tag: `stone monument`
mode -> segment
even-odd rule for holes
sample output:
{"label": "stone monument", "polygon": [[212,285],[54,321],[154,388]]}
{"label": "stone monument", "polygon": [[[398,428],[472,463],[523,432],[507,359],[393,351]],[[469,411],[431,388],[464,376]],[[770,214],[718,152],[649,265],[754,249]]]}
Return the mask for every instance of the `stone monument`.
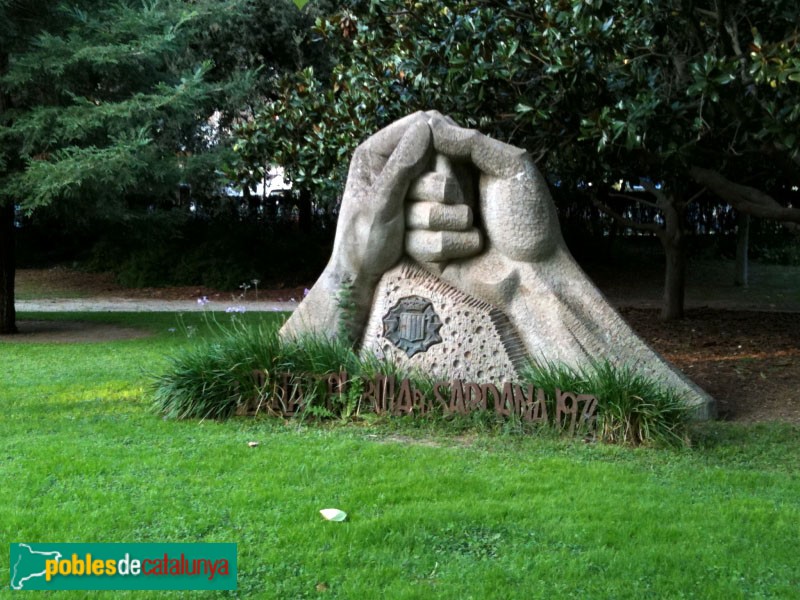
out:
{"label": "stone monument", "polygon": [[563,241],[554,205],[544,179],[525,150],[501,143],[433,111],[414,113],[384,128],[359,146],[353,156],[344,193],[332,255],[322,275],[280,331],[285,338],[312,333],[347,337],[361,348],[444,379],[497,384],[518,379],[520,370],[530,359],[584,366],[598,360],[632,367],[683,393],[698,419],[713,417],[715,401],[643,342],[608,303],[574,261]]}

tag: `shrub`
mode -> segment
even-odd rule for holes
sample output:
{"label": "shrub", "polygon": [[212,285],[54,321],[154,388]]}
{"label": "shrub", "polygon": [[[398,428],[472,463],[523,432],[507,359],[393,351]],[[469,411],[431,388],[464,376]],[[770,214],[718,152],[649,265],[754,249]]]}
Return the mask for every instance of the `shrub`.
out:
{"label": "shrub", "polygon": [[171,359],[166,371],[154,377],[152,385],[154,403],[158,410],[170,418],[224,418],[230,416],[241,402],[257,392],[252,370],[273,365],[280,355],[276,324],[247,327],[235,319],[230,327],[216,326],[214,337],[188,346]]}
{"label": "shrub", "polygon": [[[304,402],[300,416],[339,417],[347,418],[353,415],[360,400],[360,379],[381,375],[412,379],[415,388],[432,397],[433,381],[417,373],[403,371],[397,366],[369,355],[359,355],[345,342],[320,336],[306,336],[296,340],[284,341],[278,335],[279,325],[273,322],[249,326],[235,318],[229,327],[214,321],[210,323],[213,333],[212,337],[188,346],[172,357],[165,371],[153,377],[151,387],[155,408],[169,418],[227,418],[254,400],[263,400],[279,374],[288,373],[316,376],[319,380],[315,387],[304,387]],[[333,398],[334,405],[330,407],[324,393],[324,376],[343,372],[347,372],[354,384],[347,394]],[[254,376],[256,371],[266,378],[260,380]]]}
{"label": "shrub", "polygon": [[120,284],[132,287],[182,285],[202,285],[215,288],[235,290],[240,283],[255,278],[276,285],[301,285],[314,280],[322,270],[330,253],[333,232],[319,225],[307,232],[297,230],[291,222],[275,226],[256,220],[243,220],[234,215],[219,215],[212,219],[199,216],[189,216],[176,210],[132,215],[124,221],[112,221],[96,226],[100,233],[97,240],[86,241],[92,248],[89,259],[83,265],[89,270],[114,271]]}

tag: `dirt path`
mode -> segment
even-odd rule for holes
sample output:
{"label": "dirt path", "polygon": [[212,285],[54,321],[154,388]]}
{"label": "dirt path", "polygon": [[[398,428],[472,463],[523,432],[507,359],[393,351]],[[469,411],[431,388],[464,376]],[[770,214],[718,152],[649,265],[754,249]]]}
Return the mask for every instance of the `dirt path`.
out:
{"label": "dirt path", "polygon": [[76,312],[104,313],[123,312],[174,312],[178,313],[233,310],[251,312],[290,312],[297,306],[297,301],[245,301],[221,303],[217,302],[199,303],[195,300],[165,300],[102,297],[98,298],[21,300],[16,302],[16,311],[24,316],[17,322],[19,336],[0,336],[0,343],[88,343],[147,337],[147,332],[133,328],[91,321],[65,320],[25,319],[25,313]]}
{"label": "dirt path", "polygon": [[273,286],[267,289],[259,289],[251,282],[247,290],[222,291],[202,286],[184,286],[132,288],[126,288],[116,283],[113,273],[90,273],[59,266],[45,269],[21,269],[17,271],[16,282],[16,302],[51,300],[72,300],[76,302],[85,301],[90,304],[101,301],[107,301],[113,304],[128,301],[150,301],[157,302],[182,301],[188,304],[195,303],[198,298],[207,298],[216,306],[222,305],[229,306],[234,304],[254,302],[296,302],[303,298],[304,287],[291,287]]}
{"label": "dirt path", "polygon": [[210,301],[206,304],[199,303],[195,300],[169,300],[103,297],[96,298],[64,299],[59,298],[32,300],[17,300],[16,305],[17,312],[200,312],[208,310],[221,311],[232,309],[260,312],[285,311],[292,311],[297,305],[297,301],[233,300],[228,302]]}
{"label": "dirt path", "polygon": [[800,424],[800,313],[773,312],[700,308],[688,310],[684,320],[671,323],[660,322],[657,309],[623,308],[620,312],[641,337],[716,399],[721,418],[747,422],[778,420]]}

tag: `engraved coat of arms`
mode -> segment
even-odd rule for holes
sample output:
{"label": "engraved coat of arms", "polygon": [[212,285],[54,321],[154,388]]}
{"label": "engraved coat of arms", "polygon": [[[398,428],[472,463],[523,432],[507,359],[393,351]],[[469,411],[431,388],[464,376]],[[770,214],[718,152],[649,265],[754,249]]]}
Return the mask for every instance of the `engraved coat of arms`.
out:
{"label": "engraved coat of arms", "polygon": [[414,295],[401,298],[386,314],[383,318],[384,337],[391,341],[394,345],[405,352],[409,358],[418,353],[427,351],[432,345],[443,342],[439,332],[442,322],[430,301],[422,297]]}

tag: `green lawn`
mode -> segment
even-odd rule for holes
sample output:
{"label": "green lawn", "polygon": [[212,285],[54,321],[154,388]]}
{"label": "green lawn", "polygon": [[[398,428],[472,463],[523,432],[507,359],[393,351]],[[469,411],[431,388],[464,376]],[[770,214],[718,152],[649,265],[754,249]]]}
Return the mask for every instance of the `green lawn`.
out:
{"label": "green lawn", "polygon": [[[176,315],[139,313],[78,316],[152,329],[153,338],[98,344],[0,344],[0,396],[3,412],[0,422],[0,595],[9,597],[9,542],[237,542],[239,555],[239,592],[196,592],[197,596],[288,598],[797,598],[800,594],[798,551],[800,544],[800,428],[778,424],[747,427],[721,423],[699,427],[694,448],[682,450],[632,449],[478,431],[459,435],[398,422],[316,427],[261,419],[234,419],[227,422],[167,422],[151,411],[145,394],[148,371],[157,371],[172,351],[187,342],[184,333],[167,331],[176,325]],[[319,509],[337,507],[350,514],[345,523],[323,522]],[[187,324],[202,329],[201,315],[186,315]],[[52,597],[84,597],[84,593],[60,593]],[[35,315],[39,318],[77,318],[69,315]],[[159,593],[135,592],[134,597],[157,597]],[[118,597],[115,593],[92,593],[92,597]]]}

